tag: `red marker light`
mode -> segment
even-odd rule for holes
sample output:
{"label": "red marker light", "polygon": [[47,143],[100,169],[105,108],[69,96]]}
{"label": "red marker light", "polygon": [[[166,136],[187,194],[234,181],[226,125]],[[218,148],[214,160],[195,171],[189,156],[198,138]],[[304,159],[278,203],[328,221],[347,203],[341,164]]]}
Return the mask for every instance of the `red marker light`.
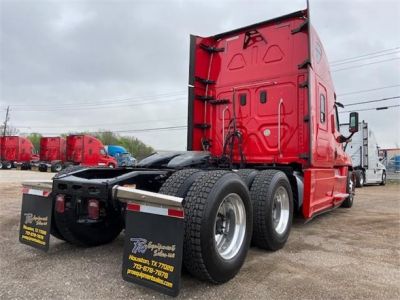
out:
{"label": "red marker light", "polygon": [[56,199],[55,208],[58,213],[64,213],[65,209],[65,196],[61,194],[60,194],[56,196]]}
{"label": "red marker light", "polygon": [[99,205],[99,201],[95,199],[89,199],[88,204],[88,215],[89,219],[91,219],[95,220],[99,219],[99,210],[100,212]]}

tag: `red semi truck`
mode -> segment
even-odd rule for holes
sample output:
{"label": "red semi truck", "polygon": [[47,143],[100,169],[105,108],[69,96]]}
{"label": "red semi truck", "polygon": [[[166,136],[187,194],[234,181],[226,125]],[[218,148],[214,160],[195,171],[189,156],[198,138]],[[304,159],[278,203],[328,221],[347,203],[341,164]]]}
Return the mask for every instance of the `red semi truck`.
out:
{"label": "red semi truck", "polygon": [[59,172],[64,168],[71,165],[92,166],[105,166],[114,168],[117,164],[115,159],[107,154],[103,144],[95,137],[88,135],[70,135],[65,138],[61,137],[42,137],[40,143],[40,161],[36,164],[39,170],[43,172],[50,170],[53,172]]}
{"label": "red semi truck", "polygon": [[[336,98],[325,51],[317,34],[311,24],[308,9],[290,14],[209,37],[191,36],[189,79],[187,152],[156,153],[141,161],[132,169],[85,169],[57,175],[52,182],[26,183],[23,199],[23,213],[41,212],[51,222],[51,233],[70,243],[87,246],[109,243],[125,228],[125,244],[122,275],[126,279],[174,296],[179,292],[181,264],[196,278],[216,283],[225,283],[239,273],[251,243],[258,248],[275,251],[283,247],[288,239],[294,214],[308,220],[323,212],[339,207],[349,208],[353,205],[354,183],[351,160],[342,147],[358,129],[358,113],[350,113],[349,137],[340,132]],[[48,249],[48,237],[31,241],[23,231],[24,221],[22,217],[20,238],[23,243],[39,248]],[[47,201],[38,198],[32,207],[31,189],[38,190]]]}
{"label": "red semi truck", "polygon": [[94,137],[89,135],[69,135],[66,140],[66,165],[98,166],[103,166],[113,168],[117,167],[117,163],[115,159],[107,154],[104,146],[101,141]]}
{"label": "red semi truck", "polygon": [[0,153],[1,151],[0,163],[1,167],[6,169],[10,169],[14,167],[19,166],[23,169],[30,169],[32,161],[37,159],[37,157],[34,153],[34,147],[32,143],[28,138],[17,136],[4,136],[0,138]]}
{"label": "red semi truck", "polygon": [[51,170],[53,172],[58,172],[62,170],[64,166],[66,159],[66,139],[62,137],[41,137],[40,142],[40,153],[39,151],[40,160],[37,164],[38,169],[42,172],[46,172],[47,170]]}

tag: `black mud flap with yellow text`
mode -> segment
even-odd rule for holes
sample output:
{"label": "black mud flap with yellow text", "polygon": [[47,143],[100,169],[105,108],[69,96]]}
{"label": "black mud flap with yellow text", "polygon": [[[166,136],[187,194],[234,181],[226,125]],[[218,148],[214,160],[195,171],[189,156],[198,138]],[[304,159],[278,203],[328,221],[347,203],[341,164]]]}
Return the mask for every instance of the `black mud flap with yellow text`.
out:
{"label": "black mud flap with yellow text", "polygon": [[124,280],[148,287],[165,294],[176,297],[179,293],[181,281],[182,253],[183,249],[184,225],[183,211],[151,206],[135,204],[127,204],[126,219],[125,238],[122,275]]}
{"label": "black mud flap with yellow text", "polygon": [[22,243],[47,252],[49,248],[52,213],[53,205],[49,192],[31,189],[24,189],[23,194],[20,225],[19,241]]}

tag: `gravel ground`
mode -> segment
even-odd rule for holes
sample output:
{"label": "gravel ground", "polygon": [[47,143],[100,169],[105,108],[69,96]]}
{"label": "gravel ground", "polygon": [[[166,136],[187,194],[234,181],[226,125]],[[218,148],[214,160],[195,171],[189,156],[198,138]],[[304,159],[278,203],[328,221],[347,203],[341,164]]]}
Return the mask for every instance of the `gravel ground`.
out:
{"label": "gravel ground", "polygon": [[[353,298],[400,299],[400,184],[390,184],[384,187],[372,186],[358,189],[353,209],[337,209],[314,219],[306,224],[300,220],[296,220],[288,242],[284,249],[273,253],[252,248],[240,273],[232,281],[220,286],[216,286],[193,279],[190,275],[184,274],[181,292],[179,298],[198,299],[291,299],[295,298],[320,299],[348,299]],[[124,239],[122,234],[111,244],[95,248],[85,249],[75,247],[53,238],[50,253],[43,253],[18,242],[19,216],[21,201],[20,184],[22,180],[33,179],[50,179],[52,175],[38,172],[0,170],[0,299],[144,299],[169,298],[153,291],[123,281],[121,277],[122,252]]]}

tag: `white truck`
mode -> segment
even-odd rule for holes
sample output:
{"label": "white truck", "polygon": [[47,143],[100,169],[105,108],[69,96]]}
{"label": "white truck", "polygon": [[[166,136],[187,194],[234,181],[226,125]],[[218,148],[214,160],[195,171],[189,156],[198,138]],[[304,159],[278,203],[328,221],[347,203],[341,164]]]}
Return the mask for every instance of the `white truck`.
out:
{"label": "white truck", "polygon": [[[352,160],[353,170],[355,170],[356,178],[356,187],[361,187],[366,184],[375,184],[386,185],[386,167],[380,162],[378,153],[379,148],[374,133],[369,128],[367,122],[363,121],[359,123],[360,130],[352,136],[351,140],[345,145],[345,152],[350,155]],[[346,132],[349,128],[349,124],[340,124],[340,132]]]}

